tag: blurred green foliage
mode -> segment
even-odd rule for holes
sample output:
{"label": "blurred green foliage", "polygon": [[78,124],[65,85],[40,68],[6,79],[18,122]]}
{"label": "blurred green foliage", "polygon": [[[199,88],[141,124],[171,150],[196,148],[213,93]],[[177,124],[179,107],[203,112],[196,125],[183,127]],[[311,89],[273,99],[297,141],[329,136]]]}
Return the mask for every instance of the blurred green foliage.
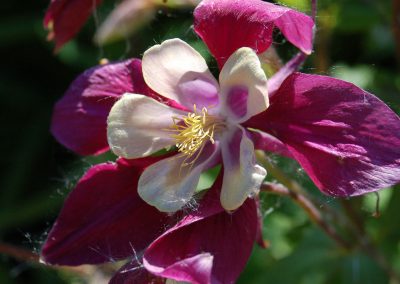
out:
{"label": "blurred green foliage", "polygon": [[[133,38],[101,48],[92,44],[92,38],[97,27],[95,22],[101,22],[116,4],[109,0],[97,11],[97,20],[90,20],[78,37],[63,48],[59,54],[52,54],[52,44],[45,41],[46,33],[42,27],[41,21],[49,0],[19,2],[15,1],[2,2],[0,25],[0,47],[1,61],[0,76],[2,136],[2,155],[0,189],[0,241],[21,247],[33,252],[37,252],[58,213],[64,199],[82,173],[91,165],[112,158],[108,153],[99,157],[80,158],[58,144],[49,132],[52,107],[75,77],[85,69],[94,65],[102,58],[117,60],[132,56],[139,57],[148,47],[167,38],[178,37],[187,41],[209,59],[213,71],[217,72],[216,66],[203,43],[192,32],[192,15],[190,11],[179,12],[164,10],[159,10],[154,21],[136,34]],[[356,249],[348,251],[342,249],[311,222],[305,213],[288,198],[269,195],[262,196],[263,213],[265,217],[264,236],[271,246],[266,250],[256,247],[248,265],[238,283],[354,283],[388,283],[388,275],[374,259]],[[395,57],[395,46],[391,31],[391,1],[353,0],[321,0],[319,4],[317,39],[314,52],[303,69],[304,72],[327,74],[355,83],[382,98],[395,111],[400,112],[400,73]],[[394,268],[400,273],[400,223],[398,219],[400,204],[400,188],[386,189],[380,193],[381,218],[372,218],[376,205],[376,195],[371,195],[344,201],[350,203],[365,224],[366,231]],[[75,273],[47,268],[41,265],[17,260],[5,255],[0,255],[0,283],[87,283]],[[322,195],[295,162],[273,157],[274,161],[281,169],[308,189],[321,204],[321,210],[330,206],[343,215],[343,209],[339,201]],[[283,0],[278,3],[295,7],[310,14],[309,0]],[[284,57],[292,56],[295,51],[278,33],[275,39]],[[207,186],[217,170],[202,179],[202,188]]]}

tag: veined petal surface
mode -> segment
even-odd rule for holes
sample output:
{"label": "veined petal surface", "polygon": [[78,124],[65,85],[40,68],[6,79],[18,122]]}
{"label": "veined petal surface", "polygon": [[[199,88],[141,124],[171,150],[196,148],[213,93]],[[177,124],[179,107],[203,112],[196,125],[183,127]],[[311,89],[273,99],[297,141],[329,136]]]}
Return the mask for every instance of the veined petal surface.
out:
{"label": "veined petal surface", "polygon": [[320,190],[327,194],[337,196],[349,196],[360,195],[394,185],[400,181],[400,119],[392,110],[376,97],[350,83],[329,77],[296,73],[286,79],[270,101],[271,105],[267,111],[250,119],[245,125],[273,134],[280,140],[284,142],[294,157],[304,169]]}
{"label": "veined petal surface", "polygon": [[257,0],[203,0],[194,11],[195,23],[194,25],[196,33],[200,36],[207,45],[210,51],[216,59],[221,69],[227,59],[238,49],[242,47],[250,47],[258,53],[264,52],[272,43],[272,33],[275,26],[278,27],[289,41],[305,53],[310,54],[312,50],[313,29],[314,25],[312,19],[306,15],[288,8]]}
{"label": "veined petal surface", "polygon": [[141,251],[159,235],[163,232],[168,224],[174,225],[174,219],[160,212],[143,201],[137,194],[137,184],[139,176],[147,166],[159,160],[161,158],[146,158],[128,161],[121,159],[115,163],[106,163],[97,165],[90,168],[67,198],[63,208],[47,238],[41,252],[41,258],[45,263],[63,265],[95,264],[128,258]]}
{"label": "veined petal surface", "polygon": [[258,228],[258,214],[255,200],[249,199],[235,213],[228,213],[222,208],[219,202],[219,197],[221,182],[220,177],[203,199],[198,209],[188,214],[175,226],[170,229],[151,244],[144,254],[144,265],[147,270],[156,275],[182,281],[188,281],[194,283],[234,283],[245,266],[257,237]]}

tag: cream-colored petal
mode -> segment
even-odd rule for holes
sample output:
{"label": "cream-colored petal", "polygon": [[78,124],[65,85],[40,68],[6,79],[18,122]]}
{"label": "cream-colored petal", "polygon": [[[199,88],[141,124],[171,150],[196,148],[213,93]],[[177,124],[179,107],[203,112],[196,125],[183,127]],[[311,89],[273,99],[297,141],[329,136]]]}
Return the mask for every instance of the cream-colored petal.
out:
{"label": "cream-colored petal", "polygon": [[187,114],[185,112],[169,107],[153,99],[143,95],[135,94],[125,94],[121,99],[116,102],[112,108],[108,117],[108,126],[107,130],[108,142],[112,151],[118,156],[126,158],[135,158],[147,156],[159,150],[175,144],[175,140],[171,137],[174,133],[168,130],[173,123],[172,117],[176,116],[180,117]]}
{"label": "cream-colored petal", "polygon": [[257,194],[262,183],[266,175],[266,170],[255,162],[254,146],[251,140],[246,135],[244,129],[237,128],[232,130],[221,142],[222,155],[224,166],[224,172],[222,188],[220,197],[223,208],[229,211],[235,210],[242,205],[247,198]]}
{"label": "cream-colored petal", "polygon": [[212,165],[218,153],[216,145],[209,145],[204,148],[200,156],[196,162],[192,167],[188,166],[182,166],[185,162],[185,158],[179,154],[175,156],[162,160],[152,165],[145,170],[139,179],[138,188],[138,192],[143,200],[163,212],[174,212],[180,209],[191,200],[199,181],[200,175],[203,171]]}
{"label": "cream-colored petal", "polygon": [[97,31],[94,38],[97,43],[101,45],[123,39],[127,38],[146,24],[152,20],[156,12],[156,4],[154,1],[144,0],[135,0],[133,1],[127,0],[122,2],[116,6],[103,22]]}
{"label": "cream-colored petal", "polygon": [[204,59],[199,53],[186,43],[179,39],[165,40],[162,44],[153,46],[144,53],[142,61],[142,68],[145,81],[148,86],[159,94],[170,99],[174,100],[191,109],[196,102],[200,108],[209,103],[214,103],[218,101],[218,83],[210,72]]}
{"label": "cream-colored petal", "polygon": [[240,123],[245,121],[251,117],[267,109],[269,103],[267,85],[267,79],[257,55],[253,50],[247,47],[244,47],[239,49],[229,57],[221,71],[219,79],[221,89],[220,93],[221,111],[232,120]]}

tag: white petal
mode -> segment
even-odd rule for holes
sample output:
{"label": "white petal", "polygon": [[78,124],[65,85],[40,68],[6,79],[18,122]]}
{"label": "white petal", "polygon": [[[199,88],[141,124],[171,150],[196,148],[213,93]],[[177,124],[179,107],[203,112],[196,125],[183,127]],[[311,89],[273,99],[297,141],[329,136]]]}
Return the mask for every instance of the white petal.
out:
{"label": "white petal", "polygon": [[267,79],[258,57],[254,51],[248,47],[244,47],[239,49],[229,57],[221,71],[219,78],[221,90],[220,95],[221,111],[233,120],[240,123],[245,121],[251,117],[267,109],[269,103],[267,87]]}
{"label": "white petal", "polygon": [[213,165],[218,153],[216,146],[209,143],[203,150],[201,155],[193,167],[186,166],[182,166],[184,162],[185,158],[178,154],[178,155],[162,160],[152,165],[145,170],[139,179],[138,192],[142,199],[162,212],[174,212],[182,208],[185,204],[189,202],[195,191],[202,171]]}
{"label": "white petal", "polygon": [[169,107],[153,99],[143,95],[135,94],[125,94],[121,99],[116,102],[112,108],[108,117],[108,126],[107,130],[108,142],[112,151],[117,155],[126,158],[135,158],[147,156],[159,150],[175,144],[175,139],[172,138],[173,132],[167,131],[173,123],[172,117],[176,116],[180,117],[187,114],[185,112]]}
{"label": "white petal", "polygon": [[[248,197],[252,196],[258,192],[261,184],[266,176],[266,170],[255,163],[254,145],[250,139],[246,136],[245,131],[239,128],[236,128],[229,133],[221,143],[222,154],[224,166],[224,173],[221,194],[221,203],[224,209],[231,211],[236,209],[241,206]],[[238,152],[232,152],[232,150],[236,150]]]}
{"label": "white petal", "polygon": [[218,103],[218,83],[210,72],[204,59],[199,53],[186,43],[179,39],[171,39],[163,42],[162,44],[153,46],[144,53],[142,61],[143,76],[147,85],[152,89],[161,95],[176,101],[192,110],[194,103],[199,107],[207,106]]}

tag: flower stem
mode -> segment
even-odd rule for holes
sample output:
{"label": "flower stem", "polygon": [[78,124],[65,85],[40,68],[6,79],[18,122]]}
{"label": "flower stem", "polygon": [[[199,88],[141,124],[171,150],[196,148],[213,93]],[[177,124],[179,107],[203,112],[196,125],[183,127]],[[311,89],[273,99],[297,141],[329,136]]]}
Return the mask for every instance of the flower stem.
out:
{"label": "flower stem", "polygon": [[267,171],[268,172],[272,174],[274,178],[293,192],[300,194],[304,196],[307,196],[307,194],[304,190],[297,182],[290,178],[283,172],[277,167],[275,167],[271,161],[271,159],[267,156],[265,152],[261,151],[255,151],[257,160]]}
{"label": "flower stem", "polygon": [[0,254],[6,255],[14,258],[15,259],[20,261],[31,262],[39,263],[39,256],[35,253],[29,250],[12,245],[0,242]]}
{"label": "flower stem", "polygon": [[[326,222],[312,199],[306,192],[300,184],[290,178],[283,172],[279,168],[275,167],[271,161],[265,153],[261,151],[256,151],[256,155],[258,162],[262,164],[273,177],[281,184],[266,182],[261,186],[261,191],[289,197],[301,207],[308,215],[312,221],[316,224],[331,238],[341,247],[348,251],[356,247],[375,260],[378,265],[384,270],[391,279],[393,284],[400,284],[400,277],[387,260],[383,253],[375,246],[364,227],[364,222],[353,208],[349,202],[345,200],[340,200],[346,216],[340,215],[340,220],[345,222],[339,222],[346,225],[346,229],[350,231],[355,235],[355,239],[351,243],[341,237],[337,232],[334,227]],[[336,217],[337,213],[332,210],[327,211]],[[330,209],[326,207],[324,209]]]}
{"label": "flower stem", "polygon": [[270,46],[267,50],[262,53],[258,55],[260,60],[263,64],[264,71],[265,71],[267,76],[270,77],[274,74],[278,72],[283,66],[283,63],[274,46]]}
{"label": "flower stem", "polygon": [[[36,264],[43,265],[38,254],[28,249],[9,244],[0,241],[0,255],[5,255],[14,259],[18,261],[31,263]],[[77,267],[59,266],[46,266],[46,267],[70,272],[84,276],[89,276],[93,274],[93,270],[90,265],[85,265]]]}
{"label": "flower stem", "polygon": [[384,269],[391,279],[393,283],[400,284],[400,277],[387,260],[381,251],[377,248],[365,229],[364,222],[363,220],[352,206],[352,200],[339,200],[349,220],[353,224],[352,228],[353,228],[358,240],[357,242],[363,251],[373,259]]}
{"label": "flower stem", "polygon": [[311,7],[312,11],[311,12],[311,16],[314,22],[315,23],[316,23],[317,7],[317,0],[311,0]]}
{"label": "flower stem", "polygon": [[283,185],[269,182],[265,182],[261,187],[261,192],[271,193],[283,196],[288,196],[301,207],[303,208],[313,222],[319,226],[324,232],[346,250],[349,250],[353,247],[337,233],[334,227],[329,225],[323,218],[320,212],[312,202],[312,201],[303,195],[292,191]]}

